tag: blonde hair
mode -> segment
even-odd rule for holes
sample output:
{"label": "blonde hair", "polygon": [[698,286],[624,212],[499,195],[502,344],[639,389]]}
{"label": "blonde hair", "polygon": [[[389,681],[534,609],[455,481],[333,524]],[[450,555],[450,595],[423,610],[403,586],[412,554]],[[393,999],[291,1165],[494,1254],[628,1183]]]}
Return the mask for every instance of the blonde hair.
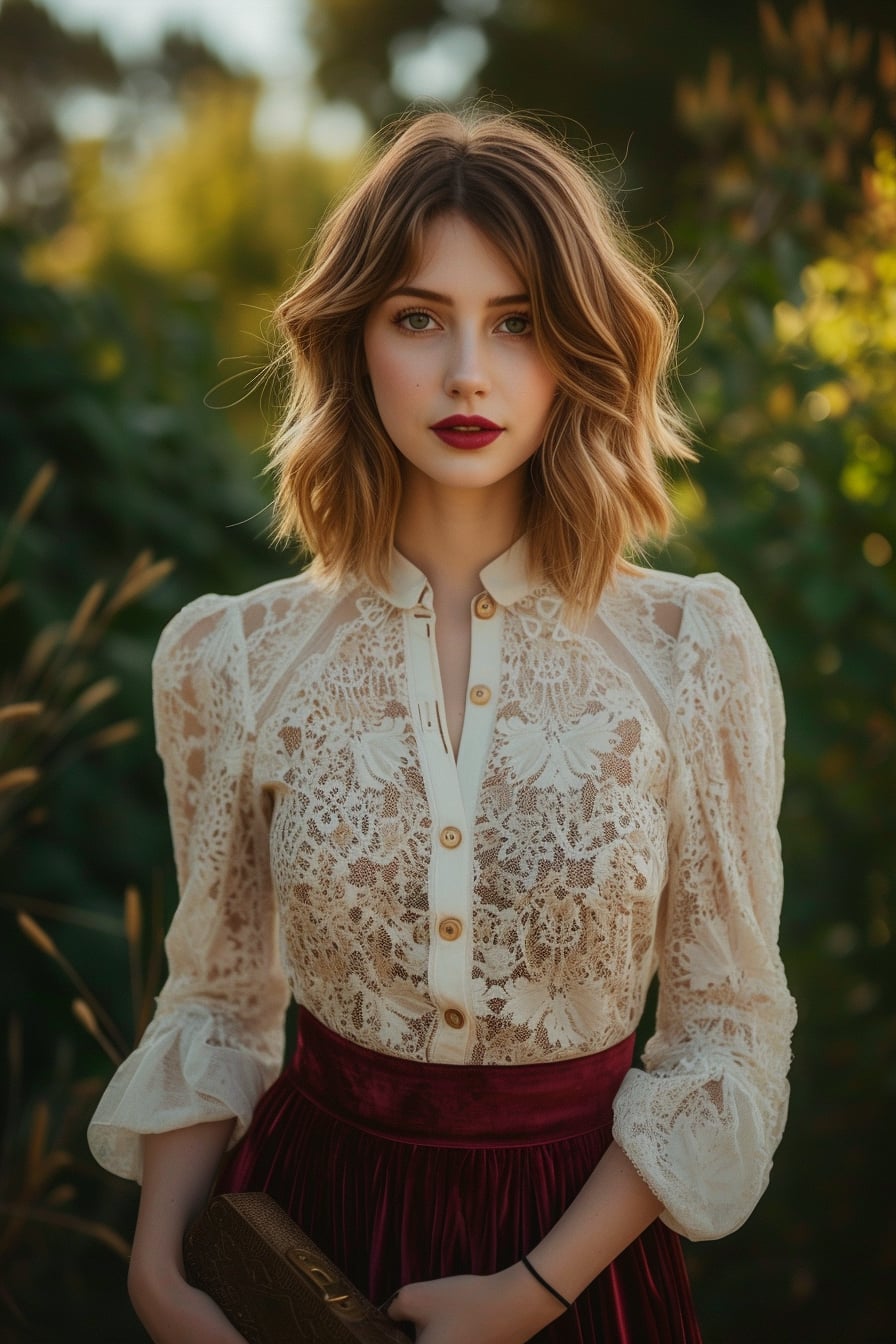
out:
{"label": "blonde hair", "polygon": [[555,586],[572,611],[591,611],[626,550],[669,530],[672,514],[659,459],[693,459],[683,423],[668,393],[678,317],[670,297],[637,256],[633,241],[600,187],[571,152],[515,115],[435,112],[399,124],[382,156],[325,220],[317,235],[310,265],[275,311],[291,363],[290,399],[281,425],[272,442],[270,470],[276,474],[275,535],[281,540],[298,537],[315,556],[318,569],[335,579],[353,573],[381,583],[386,579],[402,488],[398,456],[381,423],[364,366],[363,329],[368,312],[395,283],[410,274],[421,257],[425,226],[448,212],[460,213],[497,245],[528,286],[535,339],[559,386],[541,447],[532,459],[522,524],[528,534],[530,566]]}

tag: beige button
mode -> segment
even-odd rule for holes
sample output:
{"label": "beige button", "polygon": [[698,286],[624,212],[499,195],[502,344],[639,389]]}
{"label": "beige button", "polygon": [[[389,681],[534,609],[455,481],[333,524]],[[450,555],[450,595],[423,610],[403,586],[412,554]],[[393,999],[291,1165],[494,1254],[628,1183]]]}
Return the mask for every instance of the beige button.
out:
{"label": "beige button", "polygon": [[458,847],[461,843],[462,839],[462,835],[459,829],[453,826],[445,826],[440,833],[440,842],[445,848],[452,849]]}
{"label": "beige button", "polygon": [[465,1024],[465,1017],[463,1013],[454,1008],[445,1010],[444,1019],[447,1025],[455,1029],[461,1029]]}
{"label": "beige button", "polygon": [[460,937],[462,930],[462,922],[458,919],[454,917],[446,917],[441,920],[438,926],[438,932],[441,938],[447,941],[453,941]]}
{"label": "beige button", "polygon": [[487,704],[491,697],[491,691],[486,685],[477,684],[471,688],[469,695],[470,699],[473,704],[482,706]]}
{"label": "beige button", "polygon": [[475,615],[481,619],[489,619],[495,614],[496,608],[495,602],[491,596],[484,592],[476,601],[474,607]]}

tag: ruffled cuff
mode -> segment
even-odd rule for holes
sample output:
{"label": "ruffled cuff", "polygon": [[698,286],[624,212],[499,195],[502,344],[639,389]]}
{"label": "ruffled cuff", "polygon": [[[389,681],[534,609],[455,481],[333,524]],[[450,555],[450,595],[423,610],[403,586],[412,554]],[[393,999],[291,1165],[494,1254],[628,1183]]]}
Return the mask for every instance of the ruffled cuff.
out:
{"label": "ruffled cuff", "polygon": [[694,1241],[721,1238],[744,1224],[768,1185],[773,1153],[783,1125],[783,1115],[770,1118],[768,1106],[758,1107],[752,1089],[738,1087],[722,1072],[680,1076],[630,1069],[614,1101],[613,1137],[665,1208],[659,1218],[676,1232]]}
{"label": "ruffled cuff", "polygon": [[108,1085],[87,1130],[89,1148],[99,1164],[116,1175],[141,1182],[143,1151],[141,1135],[166,1132],[204,1122],[236,1117],[236,1122],[230,1142],[231,1147],[247,1130],[256,1102],[280,1072],[280,1061],[273,1053],[262,1055],[245,1047],[211,1043],[221,1037],[219,1021],[204,1008],[159,1016],[150,1023],[137,1049],[123,1062]]}

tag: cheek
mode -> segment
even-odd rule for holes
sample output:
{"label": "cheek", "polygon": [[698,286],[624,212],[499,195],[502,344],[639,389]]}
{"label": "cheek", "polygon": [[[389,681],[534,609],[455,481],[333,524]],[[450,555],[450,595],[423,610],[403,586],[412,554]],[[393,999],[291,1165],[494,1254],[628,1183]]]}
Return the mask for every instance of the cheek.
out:
{"label": "cheek", "polygon": [[384,349],[374,342],[367,347],[367,366],[376,402],[381,406],[397,399],[405,398],[419,381],[414,360],[409,358],[406,353]]}
{"label": "cheek", "polygon": [[518,384],[524,387],[529,404],[532,409],[539,403],[550,405],[558,386],[557,377],[547,362],[534,335],[526,340],[506,348],[506,353],[515,365],[515,373]]}
{"label": "cheek", "polygon": [[540,358],[532,364],[529,370],[526,384],[532,410],[540,415],[542,419],[546,419],[552,409],[558,388],[558,383],[556,379]]}

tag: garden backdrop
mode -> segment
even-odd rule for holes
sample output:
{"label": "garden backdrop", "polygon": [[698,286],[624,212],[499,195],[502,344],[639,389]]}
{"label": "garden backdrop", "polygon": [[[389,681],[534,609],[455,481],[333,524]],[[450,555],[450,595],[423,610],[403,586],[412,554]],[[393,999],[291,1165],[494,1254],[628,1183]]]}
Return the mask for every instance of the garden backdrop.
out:
{"label": "garden backdrop", "polygon": [[[722,5],[713,0],[308,0],[296,3],[308,58],[297,72],[311,105],[378,128],[416,97],[434,91],[448,103],[479,96],[534,110],[591,157],[677,297],[683,318],[678,391],[695,427],[703,461],[673,483],[682,525],[655,563],[690,573],[719,569],[738,582],[768,637],[780,668],[790,720],[782,827],[786,868],[783,950],[799,1007],[790,1119],[768,1192],[746,1227],[723,1241],[686,1247],[708,1344],[876,1344],[893,1339],[896,1260],[892,1146],[896,1125],[896,814],[896,492],[896,45],[891,0]],[[262,82],[186,32],[170,34],[153,54],[123,61],[99,35],[67,30],[36,0],[5,0],[0,9],[0,707],[0,995],[5,1060],[0,1185],[0,1339],[11,1341],[145,1341],[127,1303],[124,1278],[137,1191],[92,1164],[83,1127],[114,1065],[142,1033],[164,970],[160,936],[176,899],[164,801],[148,706],[150,656],[164,622],[203,591],[235,592],[289,572],[302,558],[271,549],[263,448],[283,390],[269,366],[275,297],[296,271],[323,205],[350,177],[357,156],[303,130],[273,145],[256,134]],[[89,134],[83,108],[103,107],[104,129]]]}

